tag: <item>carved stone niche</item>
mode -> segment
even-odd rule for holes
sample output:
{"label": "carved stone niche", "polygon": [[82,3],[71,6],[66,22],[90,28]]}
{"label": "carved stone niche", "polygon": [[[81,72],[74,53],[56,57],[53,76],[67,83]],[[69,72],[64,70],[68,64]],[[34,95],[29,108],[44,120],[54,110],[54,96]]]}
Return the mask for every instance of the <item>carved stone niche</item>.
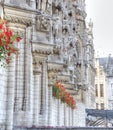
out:
{"label": "carved stone niche", "polygon": [[72,11],[69,11],[68,14],[69,17],[72,17],[73,13],[72,15]]}
{"label": "carved stone niche", "polygon": [[62,6],[61,2],[52,2],[52,10],[53,14],[59,14],[60,11],[62,11]]}
{"label": "carved stone niche", "polygon": [[51,0],[36,0],[36,7],[37,9],[50,14],[51,12]]}
{"label": "carved stone niche", "polygon": [[62,30],[63,34],[65,35],[69,33],[69,27],[68,26],[64,26]]}
{"label": "carved stone niche", "polygon": [[52,0],[47,0],[46,5],[46,11],[48,14],[52,14],[51,13],[52,9],[51,11],[52,7]]}
{"label": "carved stone niche", "polygon": [[54,46],[53,50],[53,54],[55,54],[60,55],[61,51],[61,47],[55,46]]}
{"label": "carved stone niche", "polygon": [[46,18],[42,17],[37,17],[36,27],[37,31],[48,32],[50,31],[50,20]]}

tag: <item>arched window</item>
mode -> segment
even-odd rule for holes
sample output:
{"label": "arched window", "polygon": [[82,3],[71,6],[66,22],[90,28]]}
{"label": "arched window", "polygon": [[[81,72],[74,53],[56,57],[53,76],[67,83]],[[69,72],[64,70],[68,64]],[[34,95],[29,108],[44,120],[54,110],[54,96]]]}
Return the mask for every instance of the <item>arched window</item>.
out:
{"label": "arched window", "polygon": [[104,97],[104,88],[103,84],[100,84],[100,97]]}
{"label": "arched window", "polygon": [[96,97],[98,97],[98,87],[96,83],[95,85],[95,89]]}

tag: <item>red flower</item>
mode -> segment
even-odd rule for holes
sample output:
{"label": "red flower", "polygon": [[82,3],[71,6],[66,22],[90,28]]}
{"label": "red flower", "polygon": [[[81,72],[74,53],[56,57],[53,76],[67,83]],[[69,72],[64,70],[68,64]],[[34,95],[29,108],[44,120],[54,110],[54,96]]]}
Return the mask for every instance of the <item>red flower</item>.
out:
{"label": "red flower", "polygon": [[3,27],[3,24],[0,24],[0,29],[4,28]]}
{"label": "red flower", "polygon": [[[14,35],[13,34],[12,30],[8,28],[7,23],[7,21],[3,20],[0,16],[0,48],[1,46],[0,51],[0,58],[1,62],[3,58],[3,61],[5,59],[7,64],[9,64],[11,59],[11,55],[12,53],[17,55],[18,53],[18,49],[13,45],[12,44],[16,42],[18,42],[22,39],[18,36]],[[4,65],[4,62],[3,63]]]}
{"label": "red flower", "polygon": [[10,29],[9,34],[10,38],[11,37],[13,33],[12,32]]}
{"label": "red flower", "polygon": [[10,54],[12,53],[8,52],[8,56],[12,55]]}
{"label": "red flower", "polygon": [[10,59],[8,57],[6,60],[7,65],[8,64],[10,63]]}
{"label": "red flower", "polygon": [[16,40],[18,42],[20,42],[21,38],[19,37],[17,37]]}
{"label": "red flower", "polygon": [[65,88],[61,83],[57,81],[53,87],[52,90],[53,96],[59,99],[61,99],[62,102],[67,104],[67,105],[73,109],[77,108],[76,107],[76,103],[73,97],[67,92]]}

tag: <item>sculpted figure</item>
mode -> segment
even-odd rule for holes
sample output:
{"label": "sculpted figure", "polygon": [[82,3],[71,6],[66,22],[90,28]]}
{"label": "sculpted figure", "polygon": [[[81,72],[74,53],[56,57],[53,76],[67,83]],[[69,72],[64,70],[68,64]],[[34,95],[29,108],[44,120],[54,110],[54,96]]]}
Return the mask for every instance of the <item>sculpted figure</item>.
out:
{"label": "sculpted figure", "polygon": [[42,18],[40,22],[41,22],[41,26],[40,24],[41,28],[41,30],[43,30],[47,31],[49,28],[49,22],[46,20],[48,19]]}
{"label": "sculpted figure", "polygon": [[44,11],[48,9],[51,4],[51,0],[38,0],[36,1],[37,7],[38,9]]}

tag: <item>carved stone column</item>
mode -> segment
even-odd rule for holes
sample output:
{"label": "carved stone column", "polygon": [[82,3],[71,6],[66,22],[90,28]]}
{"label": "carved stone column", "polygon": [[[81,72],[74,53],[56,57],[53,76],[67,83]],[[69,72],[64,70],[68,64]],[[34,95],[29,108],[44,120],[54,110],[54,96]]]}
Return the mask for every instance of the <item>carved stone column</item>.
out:
{"label": "carved stone column", "polygon": [[72,108],[72,115],[71,113],[72,121],[72,126],[74,126],[74,116],[77,116],[75,115],[74,114],[74,110]]}
{"label": "carved stone column", "polygon": [[26,28],[26,35],[24,39],[24,78],[23,93],[23,99],[22,110],[25,111],[30,111],[30,98],[29,100],[30,96],[30,89],[31,83],[30,85],[31,79],[30,73],[32,72],[31,69],[32,60],[31,59],[31,47],[29,41],[26,39],[28,39],[27,35],[27,31],[28,31]]}
{"label": "carved stone column", "polygon": [[69,110],[67,106],[67,104],[65,104],[65,126],[69,126]]}
{"label": "carved stone column", "polygon": [[70,115],[70,122],[69,126],[72,126],[72,109],[70,108],[69,107],[70,111],[69,109],[70,113],[69,112]]}
{"label": "carved stone column", "polygon": [[52,101],[52,86],[49,86],[48,91],[48,125],[50,126],[54,125],[52,123],[53,118],[52,120],[52,117],[53,106]]}
{"label": "carved stone column", "polygon": [[15,94],[14,101],[15,99],[14,108],[14,112],[21,111],[22,109],[22,102],[23,94],[22,96],[23,90],[24,89],[22,89],[24,77],[23,78],[24,73],[23,69],[24,71],[23,65],[24,67],[24,63],[22,62],[24,58],[24,45],[23,41],[24,43],[23,38],[20,43],[17,44],[17,46],[20,50],[19,51],[20,55],[19,53],[17,60],[16,58],[16,62],[15,65],[16,63],[15,76]]}
{"label": "carved stone column", "polygon": [[16,69],[15,62],[15,58],[13,58],[13,61],[9,64],[8,71],[8,78],[7,93],[7,104],[6,109],[7,107],[6,116],[6,130],[13,130],[13,114],[14,102],[15,88],[15,67]]}
{"label": "carved stone column", "polygon": [[59,106],[59,126],[64,126],[64,104],[63,101],[62,103],[60,99],[59,103],[60,101]]}
{"label": "carved stone column", "polygon": [[0,130],[4,129],[2,130],[6,129],[3,127],[5,127],[6,117],[6,113],[7,107],[6,109],[7,99],[7,68],[5,68],[1,67],[1,64],[0,67]]}
{"label": "carved stone column", "polygon": [[[33,107],[33,72],[32,57],[31,50],[31,46],[30,39],[31,41],[30,34],[31,36],[30,28],[27,28],[26,31],[25,41],[24,48],[24,82],[23,91],[23,95],[22,108],[25,113],[26,113],[26,117],[26,121],[25,121],[27,126],[31,126],[32,124],[32,117],[33,109],[32,111]],[[27,119],[28,118],[29,116],[29,119]]]}
{"label": "carved stone column", "polygon": [[41,84],[41,98],[40,113],[40,118],[39,125],[45,125],[45,127],[48,123],[48,83],[47,68],[47,64],[45,60],[42,62],[42,74],[41,81],[42,79]]}
{"label": "carved stone column", "polygon": [[57,103],[57,126],[60,126],[60,100],[58,98]]}
{"label": "carved stone column", "polygon": [[40,111],[41,99],[41,73],[36,73],[36,70],[34,73],[34,99],[33,97],[34,102],[33,107],[34,105],[33,110],[34,108],[33,112],[34,110],[33,115],[33,125],[37,127],[39,124],[39,115]]}

